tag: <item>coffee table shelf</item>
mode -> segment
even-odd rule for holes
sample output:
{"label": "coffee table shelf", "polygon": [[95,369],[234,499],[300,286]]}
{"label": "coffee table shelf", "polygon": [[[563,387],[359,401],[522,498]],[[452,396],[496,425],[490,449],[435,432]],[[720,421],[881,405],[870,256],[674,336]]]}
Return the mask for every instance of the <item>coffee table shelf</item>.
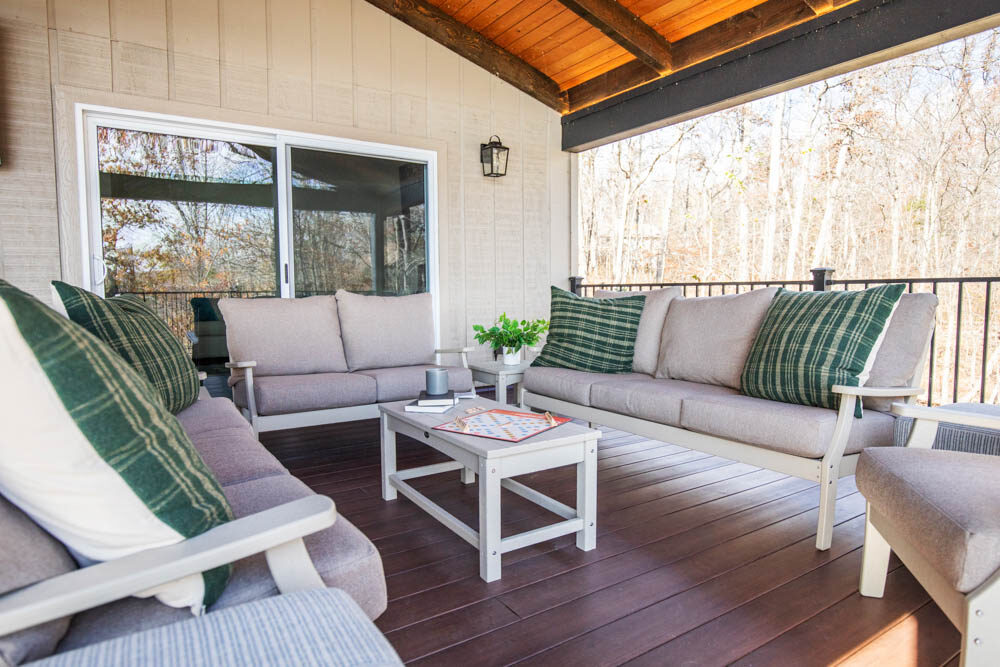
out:
{"label": "coffee table shelf", "polygon": [[[480,551],[480,576],[487,582],[501,578],[501,554],[575,532],[577,547],[586,551],[596,547],[596,511],[597,441],[601,433],[570,422],[515,443],[432,429],[473,405],[489,409],[505,407],[494,401],[478,398],[461,402],[459,406],[444,414],[408,413],[403,410],[406,401],[381,405],[382,494],[386,501],[397,499],[397,491]],[[460,471],[463,483],[479,482],[479,525],[476,531],[409,484],[408,480],[450,471]],[[502,487],[560,516],[564,520],[502,539],[500,491]],[[517,476],[567,465],[576,465],[577,485],[576,507],[571,507],[511,478]],[[396,433],[404,434],[428,445],[452,459],[447,462],[403,470],[396,469]]]}

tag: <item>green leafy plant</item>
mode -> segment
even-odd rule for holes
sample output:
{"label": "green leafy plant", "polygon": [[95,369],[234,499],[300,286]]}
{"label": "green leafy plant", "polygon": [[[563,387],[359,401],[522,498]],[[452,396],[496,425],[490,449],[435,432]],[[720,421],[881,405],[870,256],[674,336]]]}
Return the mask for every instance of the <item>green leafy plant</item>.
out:
{"label": "green leafy plant", "polygon": [[536,345],[540,340],[541,336],[548,331],[549,323],[546,319],[537,319],[532,321],[511,319],[507,317],[506,313],[502,313],[493,325],[488,329],[481,325],[473,325],[475,340],[481,344],[489,344],[495,350],[500,350],[504,348],[512,348],[516,352],[523,347]]}

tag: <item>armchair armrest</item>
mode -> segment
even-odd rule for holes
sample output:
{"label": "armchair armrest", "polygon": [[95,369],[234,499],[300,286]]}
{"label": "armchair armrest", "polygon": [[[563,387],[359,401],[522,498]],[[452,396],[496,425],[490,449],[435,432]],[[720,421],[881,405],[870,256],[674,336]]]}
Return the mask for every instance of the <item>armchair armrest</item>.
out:
{"label": "armchair armrest", "polygon": [[475,348],[470,346],[465,347],[436,349],[435,351],[435,358],[437,363],[440,363],[441,354],[456,354],[460,355],[463,367],[468,368],[468,359],[467,354],[475,350]]}
{"label": "armchair armrest", "polygon": [[977,413],[931,407],[894,403],[892,407],[892,413],[897,416],[910,418],[914,419],[913,426],[905,447],[931,449],[936,437],[939,423],[943,422],[971,427],[1000,430],[1000,417]]}
{"label": "armchair armrest", "polygon": [[876,397],[887,398],[916,396],[923,392],[922,387],[857,387],[841,385],[833,385],[832,392],[851,396],[868,397]]}
{"label": "armchair armrest", "polygon": [[148,550],[48,579],[0,597],[0,636],[136,594],[162,584],[205,571],[264,551],[271,573],[282,593],[324,586],[309,557],[301,538],[326,528],[334,523],[336,516],[334,502],[326,496],[314,495],[291,502],[224,524],[202,534],[173,545]]}
{"label": "armchair armrest", "polygon": [[257,362],[255,361],[229,361],[231,362],[226,362],[225,367],[231,369],[241,369],[256,368]]}

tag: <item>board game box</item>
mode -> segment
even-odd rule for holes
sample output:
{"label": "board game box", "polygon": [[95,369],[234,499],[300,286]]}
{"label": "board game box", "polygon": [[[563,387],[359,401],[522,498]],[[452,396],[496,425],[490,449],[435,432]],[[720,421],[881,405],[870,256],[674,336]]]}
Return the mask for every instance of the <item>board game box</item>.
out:
{"label": "board game box", "polygon": [[462,416],[435,427],[433,429],[512,442],[519,442],[570,421],[570,419],[554,416],[548,413],[542,414],[495,409]]}

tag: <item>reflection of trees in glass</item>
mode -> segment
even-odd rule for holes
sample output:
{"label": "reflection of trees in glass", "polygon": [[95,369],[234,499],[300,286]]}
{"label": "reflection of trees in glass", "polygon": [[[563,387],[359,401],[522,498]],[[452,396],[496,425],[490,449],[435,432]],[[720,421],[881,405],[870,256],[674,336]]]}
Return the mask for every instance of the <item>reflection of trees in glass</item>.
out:
{"label": "reflection of trees in glass", "polygon": [[407,294],[426,290],[426,258],[425,209],[424,204],[409,208],[408,215],[391,216],[385,220],[385,272],[384,291],[396,294]]}
{"label": "reflection of trees in glass", "polygon": [[372,271],[372,230],[375,216],[369,213],[301,210],[295,210],[292,228],[296,279],[296,294],[301,295],[323,293],[332,293],[341,288],[353,291],[368,292],[374,290],[374,281]]}
{"label": "reflection of trees in glass", "polygon": [[[102,181],[102,231],[105,259],[108,269],[106,292],[224,289],[276,290],[276,257],[273,203],[261,206],[261,192],[268,198],[273,187],[273,168],[268,149],[234,143],[110,128],[98,128],[98,155]],[[130,196],[108,197],[103,184],[117,178],[115,192],[124,188]],[[199,184],[224,184],[228,187],[209,190]],[[242,189],[230,186],[248,185],[244,202]]]}

